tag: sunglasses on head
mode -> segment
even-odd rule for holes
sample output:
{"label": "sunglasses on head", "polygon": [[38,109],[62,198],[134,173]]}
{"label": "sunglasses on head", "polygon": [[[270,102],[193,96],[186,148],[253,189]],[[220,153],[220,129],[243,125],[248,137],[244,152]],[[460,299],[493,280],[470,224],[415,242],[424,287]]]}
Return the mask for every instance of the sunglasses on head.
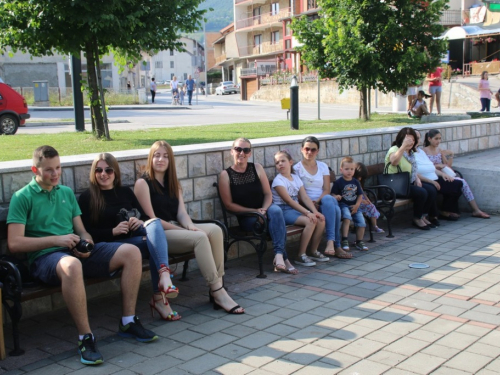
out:
{"label": "sunglasses on head", "polygon": [[251,152],[251,148],[234,147],[233,149],[238,153],[244,152],[242,153],[246,154],[249,154]]}
{"label": "sunglasses on head", "polygon": [[110,175],[114,174],[114,170],[110,167],[108,167],[104,169],[100,167],[96,167],[95,169],[95,173],[103,174],[102,173],[104,172],[109,175]]}
{"label": "sunglasses on head", "polygon": [[319,150],[316,148],[315,148],[304,147],[304,150],[307,152],[315,153]]}

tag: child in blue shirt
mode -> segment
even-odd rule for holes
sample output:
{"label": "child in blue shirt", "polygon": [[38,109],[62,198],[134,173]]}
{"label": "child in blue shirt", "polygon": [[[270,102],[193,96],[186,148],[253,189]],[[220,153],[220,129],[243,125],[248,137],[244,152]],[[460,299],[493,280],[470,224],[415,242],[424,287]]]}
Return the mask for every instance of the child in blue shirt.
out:
{"label": "child in blue shirt", "polygon": [[342,238],[341,245],[343,250],[348,251],[350,248],[348,240],[348,233],[351,220],[356,228],[356,238],[355,247],[360,250],[367,251],[368,247],[362,242],[366,225],[363,215],[360,211],[359,208],[363,198],[363,191],[360,183],[357,179],[353,178],[356,168],[356,164],[351,157],[344,157],[341,162],[340,172],[343,176],[336,180],[331,190],[332,196],[338,200],[341,211],[342,219]]}

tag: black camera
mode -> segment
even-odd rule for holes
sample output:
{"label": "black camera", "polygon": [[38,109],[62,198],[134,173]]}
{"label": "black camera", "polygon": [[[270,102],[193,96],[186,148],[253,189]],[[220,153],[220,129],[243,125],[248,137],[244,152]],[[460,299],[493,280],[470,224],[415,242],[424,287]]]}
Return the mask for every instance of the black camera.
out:
{"label": "black camera", "polygon": [[95,246],[91,243],[83,239],[79,239],[81,240],[76,244],[75,248],[78,252],[83,253],[89,253],[93,251],[94,247]]}
{"label": "black camera", "polygon": [[118,224],[124,221],[128,222],[130,218],[135,217],[140,220],[141,213],[135,208],[130,209],[132,210],[128,210],[124,208],[122,208],[117,215],[117,222]]}

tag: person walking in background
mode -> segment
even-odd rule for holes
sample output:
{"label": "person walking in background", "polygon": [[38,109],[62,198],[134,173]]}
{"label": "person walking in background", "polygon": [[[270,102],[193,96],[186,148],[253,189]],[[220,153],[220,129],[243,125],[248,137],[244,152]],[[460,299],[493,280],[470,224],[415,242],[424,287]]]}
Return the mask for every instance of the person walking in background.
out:
{"label": "person walking in background", "polygon": [[429,83],[429,92],[431,96],[430,103],[430,113],[432,113],[434,102],[436,102],[437,112],[438,115],[441,115],[441,103],[442,81],[442,74],[443,70],[441,67],[437,67],[433,72],[429,73],[426,79]]}
{"label": "person walking in background", "polygon": [[184,87],[181,87],[179,91],[179,104],[182,105],[184,104],[185,89],[185,85]]}
{"label": "person walking in background", "polygon": [[188,104],[191,105],[192,105],[192,99],[193,91],[196,86],[196,84],[194,80],[190,74],[188,77],[188,78],[185,83],[186,83],[187,92],[188,100]]}
{"label": "person walking in background", "polygon": [[155,78],[153,78],[151,79],[150,90],[152,98],[152,103],[154,103],[157,87],[155,80]]}
{"label": "person walking in background", "polygon": [[485,111],[490,112],[491,97],[493,93],[490,88],[489,82],[488,79],[488,72],[484,70],[481,74],[481,79],[480,79],[478,88],[480,93],[481,109],[480,111],[483,112]]}
{"label": "person walking in background", "polygon": [[170,85],[171,85],[172,98],[174,98],[175,95],[178,94],[178,83],[176,76],[174,76],[171,81]]}

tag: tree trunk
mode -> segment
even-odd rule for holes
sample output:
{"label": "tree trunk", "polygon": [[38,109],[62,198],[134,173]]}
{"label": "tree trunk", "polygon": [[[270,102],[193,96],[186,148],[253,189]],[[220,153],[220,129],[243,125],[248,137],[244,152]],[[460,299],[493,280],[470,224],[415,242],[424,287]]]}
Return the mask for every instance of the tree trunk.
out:
{"label": "tree trunk", "polygon": [[103,119],[103,124],[105,137],[107,140],[111,140],[109,133],[108,123],[104,92],[102,84],[102,79],[100,66],[99,55],[98,44],[97,39],[94,40],[95,62],[97,77],[97,81],[99,89],[99,93],[103,112],[102,111]]}
{"label": "tree trunk", "polygon": [[[96,72],[95,63],[96,59],[94,47],[92,42],[86,42],[85,47],[86,56],[87,62],[87,75],[89,90],[91,111],[92,115],[92,126],[94,134],[97,138],[101,138],[105,136],[103,119],[101,109],[101,103],[99,97],[99,91]],[[98,55],[97,60],[98,62]]]}
{"label": "tree trunk", "polygon": [[367,121],[370,119],[370,114],[368,110],[368,87],[364,86],[359,90],[360,92],[360,119]]}

